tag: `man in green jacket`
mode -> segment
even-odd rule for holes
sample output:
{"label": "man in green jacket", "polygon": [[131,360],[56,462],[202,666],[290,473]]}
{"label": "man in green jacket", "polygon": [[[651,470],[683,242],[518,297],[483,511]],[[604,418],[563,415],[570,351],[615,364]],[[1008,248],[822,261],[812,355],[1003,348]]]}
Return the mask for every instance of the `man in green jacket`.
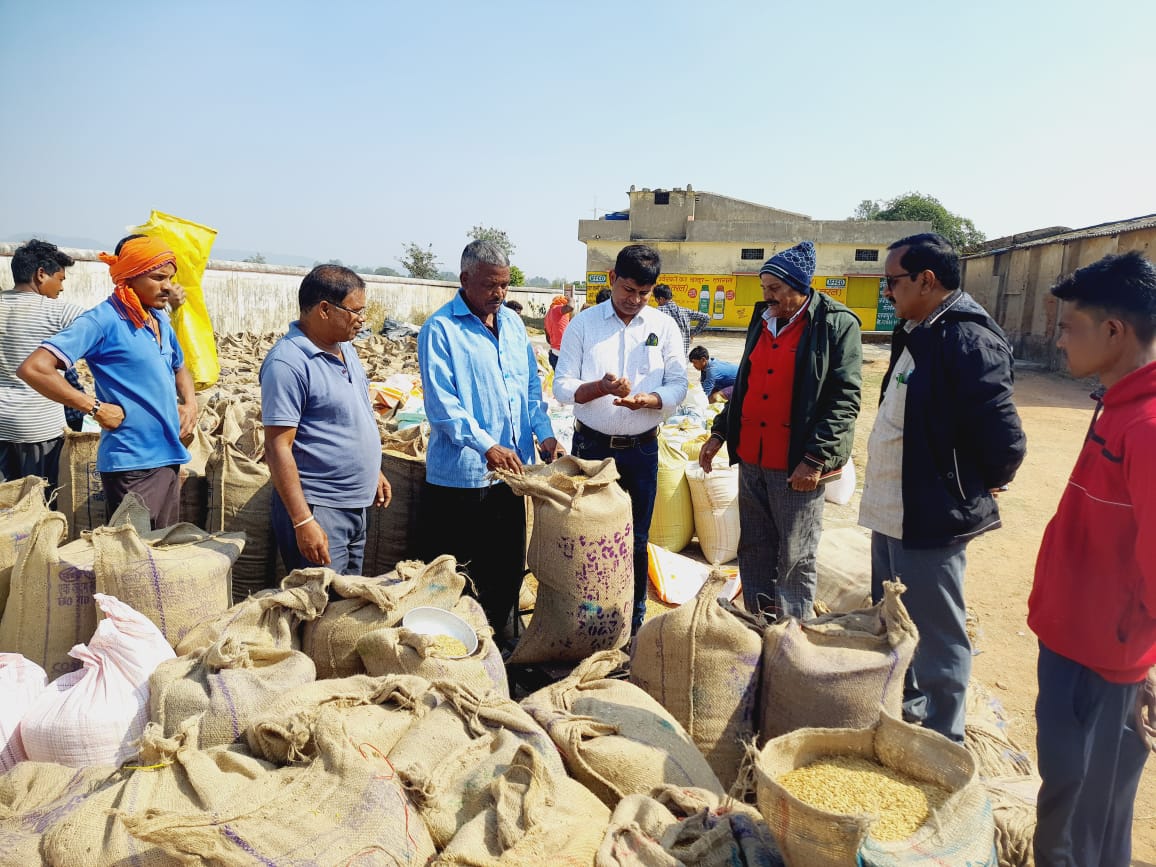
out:
{"label": "man in green jacket", "polygon": [[715,420],[710,439],[700,453],[699,464],[709,473],[716,454],[725,442],[731,463],[740,462],[739,506],[741,531],[738,558],[747,610],[804,620],[812,617],[817,578],[816,555],[822,527],[823,483],[837,476],[850,457],[860,400],[862,350],[859,319],[845,306],[810,288],[815,268],[814,245],[805,241],[768,259],[760,271],[764,300],[754,310],[731,399]]}

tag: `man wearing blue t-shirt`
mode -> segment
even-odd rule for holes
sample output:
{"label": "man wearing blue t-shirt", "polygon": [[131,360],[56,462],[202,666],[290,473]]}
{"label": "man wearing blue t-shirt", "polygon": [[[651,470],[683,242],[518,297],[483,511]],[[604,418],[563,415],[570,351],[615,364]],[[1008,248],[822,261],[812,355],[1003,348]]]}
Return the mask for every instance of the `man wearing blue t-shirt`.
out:
{"label": "man wearing blue t-shirt", "polygon": [[361,575],[369,504],[385,507],[391,498],[390,485],[381,471],[381,441],[370,401],[367,376],[351,343],[365,323],[366,301],[365,283],[353,270],[337,265],[320,265],[305,276],[299,290],[300,318],[268,353],[259,372],[267,459],[274,487],[271,508],[274,533],[285,567],[290,570],[312,566],[326,566],[341,574]]}
{"label": "man wearing blue t-shirt", "polygon": [[693,367],[700,372],[701,388],[711,401],[729,399],[738,373],[738,365],[711,358],[707,349],[700,345],[691,350],[688,357]]}

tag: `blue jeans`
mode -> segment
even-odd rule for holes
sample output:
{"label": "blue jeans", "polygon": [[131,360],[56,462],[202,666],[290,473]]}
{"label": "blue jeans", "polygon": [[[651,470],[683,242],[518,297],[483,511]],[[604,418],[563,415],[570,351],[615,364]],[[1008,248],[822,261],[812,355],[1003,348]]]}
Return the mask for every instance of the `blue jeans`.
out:
{"label": "blue jeans", "polygon": [[632,508],[634,548],[634,602],[632,618],[632,634],[636,634],[645,617],[646,610],[648,575],[647,544],[657,490],[658,444],[656,439],[625,449],[611,449],[601,438],[589,436],[585,431],[575,429],[572,450],[574,456],[589,460],[601,460],[609,457],[613,458],[620,477],[619,483],[630,497]]}
{"label": "blue jeans", "polygon": [[966,629],[966,610],[963,595],[963,583],[966,564],[966,542],[940,548],[926,549],[905,548],[901,540],[873,531],[871,545],[872,567],[872,598],[877,602],[883,598],[882,581],[900,579],[907,589],[901,598],[919,632],[919,642],[906,677],[904,695],[904,718],[938,732],[959,743],[963,743],[966,705],[966,690],[972,664],[971,644]]}
{"label": "blue jeans", "polygon": [[[360,576],[362,572],[367,531],[367,508],[336,508],[310,504],[310,509],[315,519],[327,535],[331,562],[328,567],[338,574]],[[289,571],[321,565],[305,559],[298,548],[292,522],[280,497],[274,488],[271,499],[271,516],[274,535],[285,567]]]}
{"label": "blue jeans", "polygon": [[1051,651],[1040,643],[1038,660],[1037,739],[1039,770],[1043,781],[1037,802],[1037,826],[1034,839],[1035,861],[1041,867],[1126,867],[1130,864],[1133,806],[1141,774],[1149,751],[1133,727],[1132,716],[1140,684],[1117,684],[1106,681],[1094,671]]}

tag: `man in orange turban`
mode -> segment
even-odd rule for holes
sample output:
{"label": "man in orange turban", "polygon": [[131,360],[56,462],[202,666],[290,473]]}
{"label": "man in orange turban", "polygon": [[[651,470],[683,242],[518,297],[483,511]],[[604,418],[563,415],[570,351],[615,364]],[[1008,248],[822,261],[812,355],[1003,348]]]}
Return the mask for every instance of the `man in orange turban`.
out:
{"label": "man in orange turban", "polygon": [[[113,255],[101,254],[100,259],[108,264],[115,287],[109,299],[78,317],[70,326],[42,343],[22,364],[16,374],[41,395],[90,415],[103,429],[97,456],[109,514],[113,513],[129,490],[140,495],[148,507],[154,528],[169,526],[178,522],[179,467],[191,459],[180,439],[192,433],[197,413],[193,379],[184,365],[183,354],[164,308],[180,292],[173,279],[176,272],[175,255],[162,240],[133,234],[119,242]],[[82,358],[86,359],[94,379],[96,398],[74,389],[57,373]]]}

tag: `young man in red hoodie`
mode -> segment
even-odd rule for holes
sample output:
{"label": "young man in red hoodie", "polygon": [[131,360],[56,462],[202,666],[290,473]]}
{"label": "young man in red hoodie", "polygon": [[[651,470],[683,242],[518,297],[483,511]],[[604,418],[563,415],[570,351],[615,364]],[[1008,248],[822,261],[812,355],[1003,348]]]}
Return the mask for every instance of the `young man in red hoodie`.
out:
{"label": "young man in red hoodie", "polygon": [[1058,347],[1064,350],[1074,377],[1097,376],[1102,386],[1094,395],[1097,404],[1085,441],[1055,515],[1043,536],[1029,606],[1028,624],[1039,638],[1037,719],[1039,768],[1043,781],[1038,800],[1034,858],[1039,866],[1126,867],[1130,862],[1133,802],[1151,742],[1156,711],[1152,666],[1156,663],[1156,267],[1138,252],[1107,257],[1068,276],[1051,290],[1063,302]]}

